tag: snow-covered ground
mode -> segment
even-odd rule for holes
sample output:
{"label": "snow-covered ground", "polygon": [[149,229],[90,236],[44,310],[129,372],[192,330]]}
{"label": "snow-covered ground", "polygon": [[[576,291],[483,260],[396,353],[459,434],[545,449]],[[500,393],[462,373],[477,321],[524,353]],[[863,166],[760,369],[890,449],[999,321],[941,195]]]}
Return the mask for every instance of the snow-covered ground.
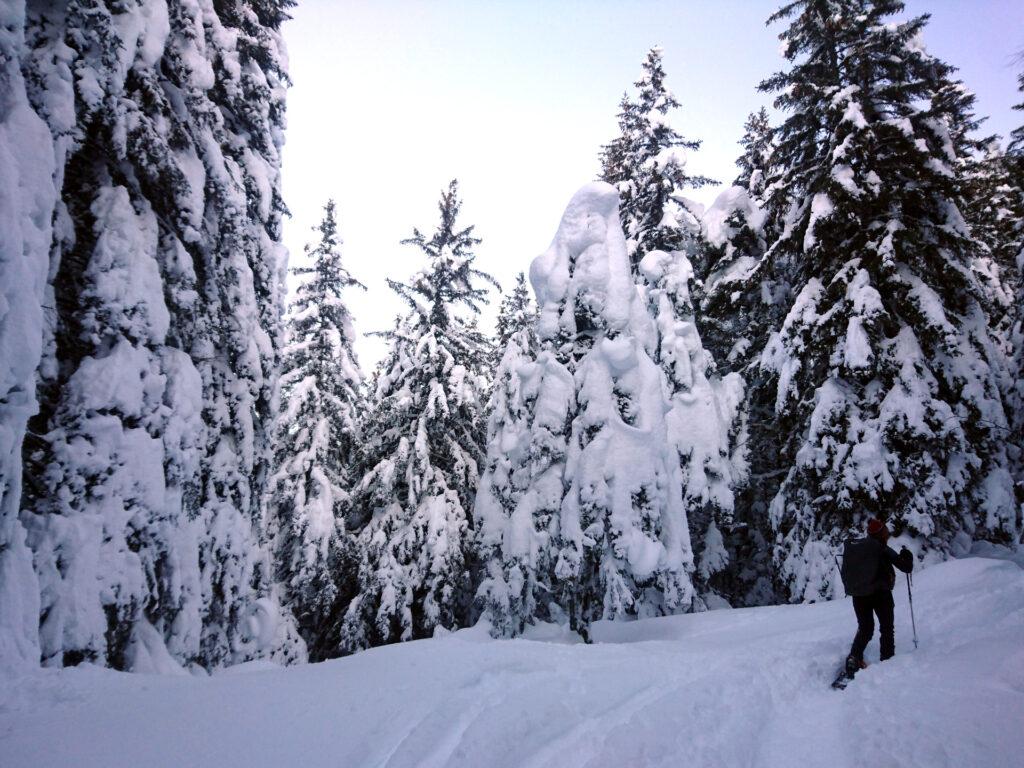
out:
{"label": "snow-covered ground", "polygon": [[121,674],[93,667],[37,672],[0,686],[0,763],[6,768],[57,766],[355,766],[558,766],[858,766],[986,767],[1020,766],[1024,757],[1024,570],[1009,560],[970,558],[934,566],[918,575],[914,594],[921,648],[913,650],[905,584],[897,589],[897,657],[864,670],[845,692],[831,691],[829,683],[852,638],[853,618],[849,602],[736,610],[597,626],[595,645],[581,645],[554,631],[536,633],[531,640],[493,641],[480,627],[430,640],[371,650],[337,661],[285,669],[249,664],[209,678]]}

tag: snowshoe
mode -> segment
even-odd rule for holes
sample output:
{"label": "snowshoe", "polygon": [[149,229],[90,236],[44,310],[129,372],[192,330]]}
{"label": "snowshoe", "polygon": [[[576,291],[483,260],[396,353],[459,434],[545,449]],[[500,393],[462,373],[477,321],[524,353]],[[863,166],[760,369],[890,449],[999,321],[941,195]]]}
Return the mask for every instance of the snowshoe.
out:
{"label": "snowshoe", "polygon": [[867,663],[862,660],[857,659],[853,656],[849,656],[832,684],[832,689],[842,690],[846,688],[850,681],[852,681],[857,672],[867,667]]}

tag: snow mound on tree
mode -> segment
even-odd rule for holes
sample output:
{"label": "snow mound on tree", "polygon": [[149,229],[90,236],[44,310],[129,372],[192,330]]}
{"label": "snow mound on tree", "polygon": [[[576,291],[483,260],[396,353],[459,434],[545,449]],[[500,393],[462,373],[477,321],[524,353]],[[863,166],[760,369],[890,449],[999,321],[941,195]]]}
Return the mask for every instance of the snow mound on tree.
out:
{"label": "snow mound on tree", "polygon": [[438,767],[443,766],[672,766],[686,765],[829,766],[1017,766],[1024,747],[1019,720],[1024,698],[1024,572],[1012,562],[974,558],[941,563],[917,575],[914,596],[920,648],[914,651],[905,589],[896,590],[897,656],[877,665],[877,643],[869,646],[869,665],[843,693],[828,688],[853,634],[854,620],[848,601],[717,611],[628,622],[601,622],[593,626],[595,645],[574,644],[565,632],[531,631],[532,640],[492,641],[482,626],[423,641],[395,645],[320,664],[201,678],[123,674],[88,666],[62,670],[40,670],[0,684],[0,750],[6,767],[181,765]]}
{"label": "snow mound on tree", "polygon": [[747,189],[737,186],[731,186],[722,191],[702,215],[701,220],[703,234],[712,245],[718,247],[725,245],[737,231],[732,221],[738,212],[752,228],[759,230],[763,225],[766,217],[765,212],[752,197]]}
{"label": "snow mound on tree", "polygon": [[706,242],[720,253],[705,280],[705,291],[710,294],[718,290],[737,290],[742,282],[751,274],[758,264],[757,254],[748,253],[738,250],[734,241],[746,227],[752,233],[762,236],[767,213],[744,187],[732,186],[720,193],[701,218],[701,229]]}
{"label": "snow mound on tree", "polygon": [[628,323],[636,294],[634,283],[630,276],[624,235],[619,224],[618,194],[612,185],[602,182],[594,182],[583,187],[573,196],[562,217],[557,234],[548,250],[532,262],[530,274],[540,312],[538,335],[542,338],[553,338],[559,329],[577,331],[574,313],[581,305],[603,319],[609,330],[621,330]]}

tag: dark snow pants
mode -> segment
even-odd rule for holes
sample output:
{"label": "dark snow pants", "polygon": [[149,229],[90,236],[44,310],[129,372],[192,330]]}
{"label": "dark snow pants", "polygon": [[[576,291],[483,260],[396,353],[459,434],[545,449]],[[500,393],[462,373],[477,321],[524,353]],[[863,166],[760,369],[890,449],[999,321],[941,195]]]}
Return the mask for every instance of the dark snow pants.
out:
{"label": "dark snow pants", "polygon": [[880,659],[884,661],[894,656],[894,602],[891,590],[882,590],[871,595],[853,597],[853,605],[859,627],[849,653],[857,659],[862,661],[864,650],[874,634],[874,615],[877,615],[880,629]]}

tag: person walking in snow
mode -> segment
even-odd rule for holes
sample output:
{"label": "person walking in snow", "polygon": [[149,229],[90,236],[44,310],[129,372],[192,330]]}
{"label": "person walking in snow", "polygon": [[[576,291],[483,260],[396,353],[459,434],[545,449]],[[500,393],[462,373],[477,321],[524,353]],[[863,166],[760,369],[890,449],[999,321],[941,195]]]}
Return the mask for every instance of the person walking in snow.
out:
{"label": "person walking in snow", "polygon": [[895,585],[895,567],[906,573],[912,572],[914,563],[912,553],[904,546],[898,553],[888,546],[890,532],[883,521],[872,518],[867,525],[867,537],[846,542],[841,573],[846,593],[852,596],[858,627],[846,664],[845,673],[850,678],[864,666],[863,653],[874,632],[874,615],[878,617],[880,632],[880,659],[884,661],[892,657],[895,649],[894,630],[894,603],[892,591]]}

